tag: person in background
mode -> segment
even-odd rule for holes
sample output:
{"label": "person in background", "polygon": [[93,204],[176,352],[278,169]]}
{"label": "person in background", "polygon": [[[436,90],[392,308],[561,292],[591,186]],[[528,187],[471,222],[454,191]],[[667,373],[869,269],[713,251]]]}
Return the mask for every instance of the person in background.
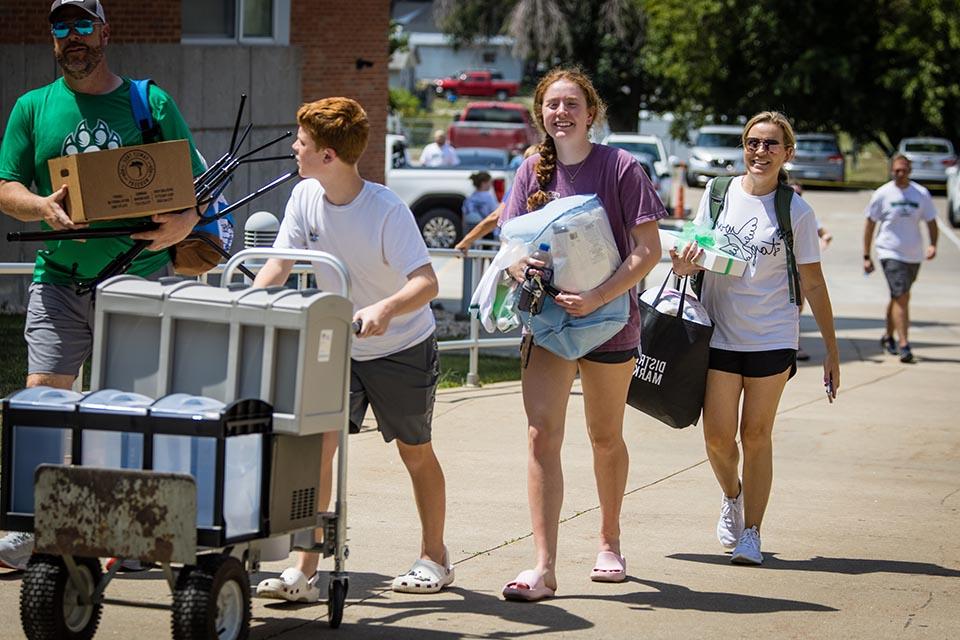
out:
{"label": "person in background", "polygon": [[460,164],[459,158],[454,147],[448,143],[445,132],[441,130],[435,130],[433,138],[433,142],[426,145],[421,152],[420,161],[421,165],[427,167],[433,167],[456,166]]}
{"label": "person in background", "polygon": [[[561,455],[567,406],[575,376],[579,373],[600,506],[598,552],[588,577],[596,582],[621,582],[627,579],[627,567],[621,544],[620,515],[630,459],[622,435],[625,403],[639,345],[639,312],[635,295],[629,295],[629,322],[612,338],[578,360],[566,360],[535,344],[530,333],[523,338],[526,364],[522,371],[522,392],[528,428],[527,488],[537,563],[506,584],[501,593],[508,600],[536,601],[556,595],[559,521],[564,489]],[[590,79],[577,68],[557,68],[546,74],[536,87],[533,112],[539,128],[545,134],[538,153],[526,159],[519,169],[502,218],[503,222],[542,208],[552,199],[579,194],[597,194],[604,206],[622,263],[607,280],[591,290],[576,293],[562,292],[555,297],[555,303],[569,315],[583,317],[633,289],[658,262],[661,252],[656,220],[668,215],[644,170],[628,152],[590,141],[591,127],[603,120],[605,107]],[[522,283],[528,267],[535,273],[546,264],[529,256],[508,269],[511,278]]]}
{"label": "person in background", "polygon": [[[788,279],[792,277],[776,216],[775,197],[787,175],[782,166],[794,156],[795,137],[791,122],[781,113],[765,111],[752,116],[741,133],[746,174],[733,179],[725,196],[725,204],[714,227],[726,235],[729,246],[737,248],[737,256],[748,263],[740,278],[705,271],[700,299],[714,323],[703,411],[703,432],[709,461],[722,491],[721,514],[715,531],[722,546],[731,550],[733,563],[759,565],[763,561],[760,532],[773,480],[772,433],[781,395],[788,379],[795,374],[799,332],[799,306],[790,299]],[[831,403],[840,387],[839,357],[831,304],[821,268],[815,216],[812,208],[801,198],[791,193],[790,215],[795,258],[803,295],[808,301],[826,347],[822,378]],[[704,250],[691,242],[680,250],[670,249],[674,272],[679,276],[688,276],[704,270],[694,262]],[[694,224],[710,223],[709,197],[702,198]],[[740,445],[743,451],[742,477],[740,473]],[[708,194],[713,183],[706,184]]]}
{"label": "person in background", "polygon": [[[885,315],[885,331],[880,340],[881,347],[890,355],[899,355],[900,361],[906,363],[913,362],[914,358],[909,341],[909,310],[910,292],[923,261],[935,259],[937,253],[938,231],[935,208],[929,192],[926,188],[910,180],[911,162],[907,157],[899,154],[891,159],[891,172],[893,179],[877,189],[872,196],[865,212],[866,220],[863,239],[863,270],[868,275],[876,269],[870,253],[875,231],[877,254],[887,281],[890,296]],[[930,242],[924,247],[920,228],[926,222]]]}
{"label": "person in background", "polygon": [[[492,177],[487,171],[477,171],[470,175],[470,179],[474,187],[475,191],[465,199],[462,205],[463,222],[475,220],[480,224],[493,212],[497,210],[500,205],[492,190]],[[462,241],[454,247],[460,250]]]}

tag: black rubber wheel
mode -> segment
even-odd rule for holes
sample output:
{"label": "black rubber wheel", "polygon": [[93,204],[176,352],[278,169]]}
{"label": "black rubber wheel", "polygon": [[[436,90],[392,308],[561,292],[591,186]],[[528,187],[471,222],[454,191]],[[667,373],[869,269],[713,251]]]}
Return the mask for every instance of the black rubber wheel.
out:
{"label": "black rubber wheel", "polygon": [[419,219],[419,225],[425,242],[428,248],[452,248],[460,238],[460,220],[458,215],[448,209],[440,208],[427,210]]}
{"label": "black rubber wheel", "polygon": [[328,614],[329,626],[334,629],[338,628],[341,623],[349,586],[348,577],[331,579],[328,588]]}
{"label": "black rubber wheel", "polygon": [[687,186],[692,188],[699,187],[700,185],[697,179],[696,174],[689,172],[685,172],[685,179]]}
{"label": "black rubber wheel", "polygon": [[[88,640],[94,636],[102,613],[102,602],[81,604],[80,592],[70,579],[68,570],[62,557],[35,553],[30,560],[21,584],[20,607],[21,622],[25,636],[30,640]],[[102,576],[99,560],[95,558],[75,558],[84,587],[89,596],[93,594]]]}
{"label": "black rubber wheel", "polygon": [[250,618],[250,597],[248,577],[237,559],[222,555],[202,556],[198,567],[186,566],[180,571],[175,588],[172,610],[172,635],[174,640],[246,640],[249,634]]}

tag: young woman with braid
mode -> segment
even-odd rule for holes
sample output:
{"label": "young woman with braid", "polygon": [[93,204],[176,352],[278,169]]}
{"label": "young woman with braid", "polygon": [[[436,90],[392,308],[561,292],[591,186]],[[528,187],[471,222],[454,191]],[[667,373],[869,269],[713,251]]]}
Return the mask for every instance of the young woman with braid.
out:
{"label": "young woman with braid", "polygon": [[[535,568],[522,572],[502,589],[505,599],[533,601],[553,596],[557,587],[556,567],[559,519],[563,496],[561,454],[567,401],[578,369],[582,387],[586,425],[591,440],[601,519],[597,559],[589,578],[602,582],[620,582],[626,579],[626,563],[621,546],[619,521],[628,468],[628,454],[622,436],[624,407],[639,339],[639,315],[635,295],[630,294],[630,321],[616,336],[577,361],[565,360],[534,344],[522,376],[522,390],[528,426],[528,497],[537,556]],[[628,152],[589,142],[589,128],[603,118],[604,106],[589,78],[577,69],[557,68],[548,73],[535,88],[534,117],[545,136],[538,153],[525,160],[518,172],[501,221],[539,209],[552,199],[579,194],[597,194],[604,205],[623,264],[609,279],[590,291],[558,294],[555,302],[573,316],[585,316],[617,296],[632,290],[658,261],[661,252],[656,220],[668,215],[643,169]],[[528,257],[508,269],[514,280],[523,281],[525,269],[545,266],[539,261]]]}

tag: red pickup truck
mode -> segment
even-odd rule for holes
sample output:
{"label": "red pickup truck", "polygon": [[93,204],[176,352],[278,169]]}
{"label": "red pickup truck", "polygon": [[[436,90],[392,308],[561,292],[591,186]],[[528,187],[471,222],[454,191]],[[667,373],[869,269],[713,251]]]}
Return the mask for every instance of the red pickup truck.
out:
{"label": "red pickup truck", "polygon": [[539,135],[527,107],[520,103],[500,102],[484,102],[476,101],[467,105],[448,128],[447,137],[449,143],[455,147],[484,147],[505,149],[516,152],[523,152],[529,145],[539,142]]}
{"label": "red pickup truck", "polygon": [[519,82],[504,81],[500,73],[488,71],[466,71],[455,76],[434,80],[436,94],[452,100],[459,96],[495,97],[500,100],[505,100],[509,97],[517,94],[519,87]]}

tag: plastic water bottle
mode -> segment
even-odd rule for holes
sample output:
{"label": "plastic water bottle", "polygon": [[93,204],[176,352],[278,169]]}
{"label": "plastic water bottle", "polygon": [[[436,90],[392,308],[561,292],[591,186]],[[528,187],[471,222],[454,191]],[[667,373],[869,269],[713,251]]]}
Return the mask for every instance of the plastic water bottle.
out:
{"label": "plastic water bottle", "polygon": [[553,276],[553,260],[550,251],[550,245],[547,243],[540,243],[538,249],[533,252],[530,257],[544,263],[544,266],[538,268],[542,272],[541,281],[545,284],[551,283]]}

